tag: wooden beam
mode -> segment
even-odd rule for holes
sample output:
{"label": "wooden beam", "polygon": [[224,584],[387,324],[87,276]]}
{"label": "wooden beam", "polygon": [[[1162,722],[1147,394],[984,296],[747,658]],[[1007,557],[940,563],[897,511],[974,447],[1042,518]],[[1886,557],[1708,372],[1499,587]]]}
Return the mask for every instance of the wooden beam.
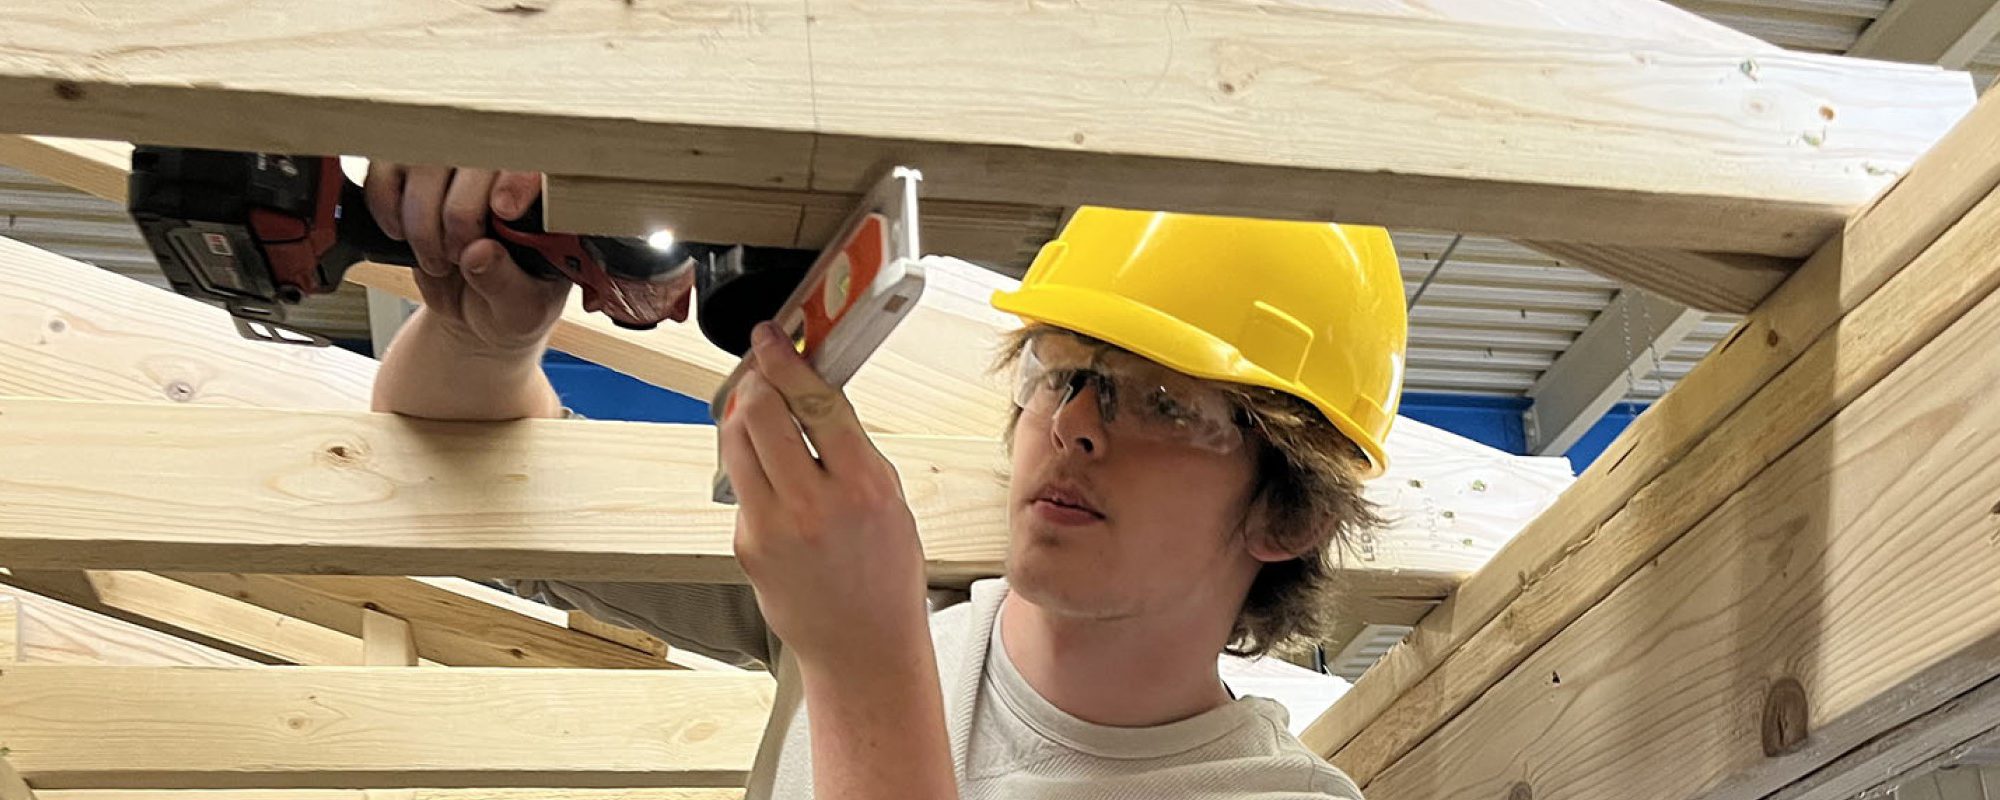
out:
{"label": "wooden beam", "polygon": [[371,609],[362,609],[362,626],[363,664],[369,666],[418,666],[420,662],[411,624],[399,618]]}
{"label": "wooden beam", "polygon": [[663,658],[498,607],[484,601],[416,580],[400,577],[170,572],[164,577],[366,640],[366,619],[379,612],[414,626],[415,645],[423,657],[444,665],[470,666],[665,668],[671,666]]}
{"label": "wooden beam", "polygon": [[[925,433],[996,437],[1004,431],[1011,403],[999,377],[990,371],[1002,332],[1018,325],[1018,320],[990,306],[992,292],[1015,284],[1012,280],[970,264],[932,259],[927,265],[927,283],[920,303],[850,381],[845,390],[863,422],[873,430],[891,433]],[[572,298],[551,338],[551,346],[660,387],[704,400],[712,397],[739,359],[708,342],[694,325],[665,325],[650,331],[636,332],[617,327],[605,316],[584,312],[577,297]],[[364,263],[349,272],[348,280],[408,298],[420,297],[409,269]]]}
{"label": "wooden beam", "polygon": [[1543,373],[1526,394],[1533,403],[1524,414],[1529,452],[1541,455],[1561,455],[1586,434],[1617,402],[1625,398],[1707,315],[1641,290],[1621,291],[1562,354]]}
{"label": "wooden beam", "polygon": [[1779,48],[1662,0],[1595,0],[1587,3],[1570,0],[1324,0],[1321,5],[1340,7],[1356,13],[1387,13],[1468,23],[1590,33],[1613,34],[1620,32],[1678,43],[1739,49],[1745,52],[1771,51]]}
{"label": "wooden beam", "polygon": [[0,666],[0,741],[27,780],[42,788],[214,788],[691,787],[740,785],[748,770],[771,699],[772,683],[766,675],[612,670],[337,668],[97,668]]}
{"label": "wooden beam", "polygon": [[38,136],[0,135],[0,162],[34,173],[94,196],[125,202],[131,146],[125,142]]}
{"label": "wooden beam", "polygon": [[[1599,530],[1669,468],[1678,467],[1686,480],[1713,465],[1689,456],[1698,445],[1727,452],[1715,463],[1742,466],[1751,446],[1763,451],[1784,439],[1775,432],[1754,428],[1733,442],[1709,437],[1750,397],[1818,341],[1819,357],[1913,347],[1932,336],[1950,315],[1971,302],[1973,289],[1959,283],[1988,272],[1930,258],[1920,277],[1902,281],[1893,300],[1872,297],[2000,183],[2000,101],[1988,100],[1888,193],[1850,223],[1845,235],[1790,280],[1669,394],[1632,424],[1561,498],[1469,580],[1304,733],[1303,739],[1322,754],[1335,754],[1365,732],[1379,741],[1369,762],[1384,766],[1469,702],[1540,642],[1497,627],[1486,635],[1495,651],[1455,655],[1492,623],[1514,617],[1536,623],[1547,618],[1504,610],[1526,591],[1557,592],[1559,569],[1582,544],[1609,542]],[[1453,657],[1471,664],[1447,692],[1429,678]],[[1796,398],[1826,399],[1817,379],[1801,369]],[[1869,326],[1836,322],[1866,301],[1873,303]],[[1795,398],[1767,392],[1761,403],[1789,403]],[[1568,588],[1577,602],[1592,602],[1588,592]],[[1891,341],[1865,342],[1868,335],[1893,334]],[[1391,706],[1402,706],[1398,722],[1390,721]],[[1840,331],[1838,340],[1821,339],[1829,329]],[[1695,510],[1682,496],[1679,511]],[[1814,409],[1822,421],[1832,408]],[[1413,694],[1427,680],[1433,687]],[[1741,484],[1721,481],[1718,488]]]}
{"label": "wooden beam", "polygon": [[2000,32],[2000,3],[1995,0],[1896,0],[1864,30],[1848,52],[1850,56],[1925,64],[1938,64],[1953,69],[1964,69]]}
{"label": "wooden beam", "polygon": [[[965,6],[910,2],[813,8],[762,0],[715,17],[650,18],[616,6],[556,4],[532,16],[496,13],[439,0],[336,7],[296,0],[283,13],[213,17],[187,26],[184,9],[132,0],[95,0],[76,10],[109,22],[85,28],[53,24],[29,3],[0,11],[0,44],[22,54],[0,73],[8,127],[21,132],[290,152],[345,152],[404,161],[540,168],[547,172],[855,193],[886,160],[922,167],[933,199],[1056,205],[1102,204],[1428,227],[1559,241],[1804,256],[1970,106],[1970,80],[1940,70],[1772,51],[1712,50],[1609,37],[1216,1],[1040,7],[1031,15],[1004,4]],[[498,69],[486,61],[484,43],[509,40],[523,56]],[[1051,103],[1048,85],[1065,86],[1062,103]],[[251,115],[267,125],[223,124]],[[152,56],[123,57],[136,44]]]}
{"label": "wooden beam", "polygon": [[142,571],[70,570],[86,587],[80,590],[64,583],[41,579],[37,571],[17,570],[0,581],[71,605],[261,663],[329,666],[361,664],[362,642],[356,637]]}
{"label": "wooden beam", "polygon": [[[2000,487],[2000,439],[1989,435],[2000,423],[2000,366],[1991,345],[2000,335],[2000,293],[1954,286],[1978,298],[1974,307],[1809,437],[1746,482],[1688,533],[1661,550],[1644,531],[1667,527],[1688,494],[1670,490],[1631,510],[1632,525],[1601,532],[1602,541],[1642,540],[1580,554],[1579,572],[1626,573],[1626,557],[1650,563],[1568,624],[1473,704],[1366,786],[1376,800],[1473,796],[1593,796],[1608,786],[1633,787],[1648,797],[1755,798],[1770,794],[2000,674],[2000,594],[1977,590],[2000,579],[2000,550],[1991,546]],[[1960,268],[2000,246],[2000,220],[1962,223],[1925,254]],[[1839,360],[1817,361],[1824,386],[1808,387],[1802,400],[1841,396],[1850,359],[1873,360],[1842,347]],[[1954,316],[1940,309],[1905,306],[1904,322]],[[1515,634],[1534,637],[1542,630],[1525,609]],[[1906,270],[1877,296],[1892,292],[1914,274]],[[1689,461],[1722,470],[1728,466],[1692,456]]]}
{"label": "wooden beam", "polygon": [[12,663],[20,660],[20,627],[18,598],[10,596],[0,597],[0,663]]}
{"label": "wooden beam", "polygon": [[1905,782],[1943,768],[1976,767],[1994,764],[1995,748],[2000,745],[2000,679],[1994,679],[1890,729],[1770,796],[1769,800],[1848,800],[1859,797],[1877,797]]}
{"label": "wooden beam", "polygon": [[36,794],[23,779],[5,754],[0,754],[0,800],[36,800]]}
{"label": "wooden beam", "polygon": [[[860,194],[788,189],[768,189],[554,174],[546,179],[546,224],[554,230],[616,235],[642,235],[666,228],[689,240],[815,249],[825,245],[860,198]],[[1017,270],[1026,269],[1043,243],[1054,237],[1063,218],[1063,208],[1052,204],[999,203],[926,198],[921,208],[921,231],[924,251]]]}
{"label": "wooden beam", "polygon": [[442,789],[422,788],[402,790],[296,789],[268,790],[263,789],[203,790],[198,793],[184,790],[52,790],[41,792],[41,800],[743,800],[744,790],[731,788],[684,789],[632,788],[608,789],[537,788],[472,788]]}
{"label": "wooden beam", "polygon": [[255,662],[150,629],[80,609],[55,600],[10,587],[0,586],[0,595],[13,599],[20,608],[19,660],[24,663],[84,665],[132,665],[249,666]]}
{"label": "wooden beam", "polygon": [[[15,470],[0,464],[0,538],[11,563],[42,569],[142,565],[173,572],[233,568],[259,572],[382,574],[475,574],[586,580],[743,581],[732,555],[734,508],[709,502],[707,487],[714,470],[714,429],[709,426],[558,420],[476,423],[435,422],[375,413],[283,411],[10,399],[0,402],[0,423]],[[897,464],[923,530],[933,578],[954,583],[997,574],[1006,538],[998,443],[971,438],[883,436],[876,443]],[[191,466],[186,452],[212,454]],[[213,448],[229,442],[227,458]]]}
{"label": "wooden beam", "polygon": [[444,789],[421,788],[401,790],[317,789],[252,789],[187,791],[183,790],[50,790],[41,793],[41,800],[743,800],[743,790],[731,788],[685,789],[635,788],[605,789],[539,788],[467,788]]}
{"label": "wooden beam", "polygon": [[1752,255],[1705,253],[1613,247],[1569,242],[1523,241],[1525,245],[1549,255],[1700,310],[1741,314],[1752,310],[1797,268],[1797,261]]}

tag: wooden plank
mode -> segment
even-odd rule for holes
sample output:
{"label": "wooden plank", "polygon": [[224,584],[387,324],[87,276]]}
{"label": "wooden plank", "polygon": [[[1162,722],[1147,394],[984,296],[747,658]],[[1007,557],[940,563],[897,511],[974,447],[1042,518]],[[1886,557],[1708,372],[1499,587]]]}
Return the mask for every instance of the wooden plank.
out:
{"label": "wooden plank", "polygon": [[5,754],[0,754],[0,800],[36,800],[36,794],[22,778]]}
{"label": "wooden plank", "polygon": [[22,570],[0,577],[0,581],[100,614],[265,664],[352,665],[360,663],[361,643],[356,637],[154,575],[136,571],[73,570],[89,586],[83,590],[61,583],[38,579],[36,572]]}
{"label": "wooden plank", "polygon": [[2000,3],[1993,0],[1894,0],[1883,13],[1865,28],[1848,52],[1850,56],[1927,64],[1939,64],[1955,69],[1965,68],[2000,32]]}
{"label": "wooden plank", "polygon": [[1736,313],[1749,313],[1799,265],[1794,261],[1760,256],[1610,247],[1578,243],[1531,241],[1522,243],[1547,254],[1672,299],[1697,310]]}
{"label": "wooden plank", "polygon": [[1615,33],[1623,31],[1660,40],[1740,49],[1748,53],[1773,50],[1777,47],[1661,0],[1596,0],[1588,3],[1571,0],[1326,0],[1315,5],[1335,5],[1359,13],[1395,14],[1482,24],[1594,33]]}
{"label": "wooden plank", "polygon": [[1524,588],[1505,613],[1475,635],[1334,756],[1352,773],[1373,776],[1401,756],[1569,622],[1587,611],[1749,479],[1826,422],[2000,285],[2000,264],[1974,255],[2000,245],[2000,195],[1994,195],[1977,207],[1918,258],[1823,337],[1629,503]]}
{"label": "wooden plank", "polygon": [[278,347],[241,338],[224,311],[9,239],[0,240],[0,392],[88,399],[305,408],[367,409],[375,361],[337,348]]}
{"label": "wooden plank", "polygon": [[[573,579],[741,582],[732,554],[734,508],[709,502],[707,487],[715,466],[713,427],[542,419],[502,423],[435,422],[374,413],[180,407],[11,399],[0,402],[0,437],[8,441],[12,469],[0,464],[0,528],[9,563],[41,568],[100,567],[112,563],[172,571],[207,571],[225,567],[269,573],[474,574]],[[933,578],[955,583],[998,573],[1006,536],[998,443],[974,438],[883,436],[876,443],[898,466],[924,534]],[[194,449],[212,454],[196,465],[185,458]]]}
{"label": "wooden plank", "polygon": [[9,596],[0,597],[0,663],[12,663],[20,660],[20,634],[19,603],[16,598]]}
{"label": "wooden plank", "polygon": [[1993,749],[2000,741],[2000,678],[1989,681],[1889,730],[1770,796],[1770,800],[1837,800],[1873,796],[1941,769],[1964,767],[1975,773],[1979,765],[1991,763]]}
{"label": "wooden plank", "polygon": [[16,666],[0,668],[0,739],[25,777],[41,788],[353,788],[543,786],[604,788],[733,786],[742,784],[773,695],[769,677],[750,674],[608,670],[340,668],[99,668]]}
{"label": "wooden plank", "polygon": [[378,612],[414,625],[415,646],[423,657],[447,666],[669,668],[663,659],[574,630],[493,606],[485,601],[416,580],[399,577],[170,572],[168,578],[366,640],[366,618]]}
{"label": "wooden plank", "polygon": [[618,789],[521,788],[499,788],[443,789],[422,788],[403,790],[300,789],[278,790],[251,789],[190,791],[184,790],[49,790],[40,793],[42,800],[382,800],[385,793],[396,792],[396,800],[742,800],[743,790],[730,788],[692,789],[625,788]]}
{"label": "wooden plank", "polygon": [[[558,4],[531,15],[495,13],[441,0],[339,6],[273,0],[255,12],[201,16],[140,0],[94,0],[76,9],[108,24],[71,27],[22,2],[0,20],[7,127],[23,132],[291,152],[345,152],[404,161],[540,168],[547,172],[856,193],[883,162],[905,160],[925,169],[934,199],[1055,205],[1106,204],[1440,228],[1527,238],[1801,257],[1960,116],[1973,99],[1968,78],[1941,70],[1802,54],[1701,49],[1641,40],[1207,0],[1046,6],[1024,15],[1013,4],[825,3],[811,10],[774,0],[701,6],[663,17],[614,6]],[[495,68],[484,54],[490,41],[511,41],[521,57]]]}
{"label": "wooden plank", "polygon": [[666,660],[672,650],[669,645],[651,634],[621,625],[603,621],[581,611],[570,611],[567,615],[567,625],[577,632],[615,642],[623,646]]}
{"label": "wooden plank", "polygon": [[125,202],[131,146],[125,142],[40,136],[0,135],[0,162],[34,173],[92,195]]}
{"label": "wooden plank", "polygon": [[[554,174],[546,179],[546,224],[554,230],[615,235],[642,235],[665,228],[688,240],[816,249],[824,246],[859,199],[858,194],[630,180]],[[1026,269],[1043,243],[1053,238],[1063,217],[1063,207],[1047,204],[1014,204],[925,199],[920,212],[924,251],[1017,270]]]}
{"label": "wooden plank", "polygon": [[[641,235],[664,229],[691,240],[812,248],[823,246],[858,196],[851,194],[712,186],[597,177],[556,175],[547,177],[547,224],[554,229],[614,235]],[[1566,242],[1528,242],[1530,246],[1621,281],[1667,295],[1707,310],[1741,313],[1749,310],[1797,266],[1795,260],[1761,256],[1699,253]],[[1041,244],[1057,235],[1064,208],[927,199],[922,209],[924,251],[1022,271],[1032,262]]]}
{"label": "wooden plank", "polygon": [[[1988,99],[1891,190],[1857,217],[1840,240],[1806,265],[1671,392],[1626,429],[1570,489],[1464,584],[1303,734],[1302,739],[1319,752],[1330,756],[1383,717],[1388,709],[1506,609],[1525,590],[1544,580],[1578,544],[1594,539],[1600,527],[1667,468],[1684,462],[1689,452],[1757,390],[1927,248],[2000,182],[2000,101]],[[1461,707],[1478,691],[1438,701],[1439,714],[1403,733],[1412,744],[1451,707]],[[1877,316],[1886,319],[1906,311],[1879,302]]]}
{"label": "wooden plank", "polygon": [[[1013,317],[990,307],[991,293],[1012,286],[1015,281],[970,264],[932,259],[927,264],[927,283],[922,301],[850,381],[845,390],[864,423],[874,430],[892,433],[934,433],[995,437],[1004,431],[1011,403],[999,377],[990,371],[1002,332],[1019,324]],[[630,375],[645,382],[700,399],[712,397],[739,359],[709,343],[693,325],[668,325],[639,333],[619,328],[601,315],[583,312],[579,298],[573,296],[550,340],[552,347]],[[413,299],[419,296],[408,269],[363,263],[350,272],[347,279]]]}
{"label": "wooden plank", "polygon": [[[1761,798],[1911,719],[2000,675],[2000,594],[1970,590],[2000,580],[1993,499],[2000,494],[2000,407],[1989,400],[2000,387],[2000,361],[1990,345],[2000,336],[2000,295],[1991,295],[1815,433],[1735,492],[1727,502],[1542,647],[1455,719],[1366,787],[1375,799],[1531,794],[1552,797],[1593,796],[1609,786],[1633,787],[1646,797]],[[1682,495],[1665,492],[1631,516],[1667,517]],[[1958,265],[1990,251],[2000,224],[1988,224],[1989,237],[1950,259]],[[1585,555],[1603,571],[1621,570],[1619,553]],[[1833,379],[1845,365],[1828,362],[1820,374]],[[1929,318],[1924,309],[1909,308],[1909,319]]]}
{"label": "wooden plank", "polygon": [[0,595],[12,598],[20,605],[20,661],[24,663],[84,665],[129,665],[248,666],[255,662],[133,624],[90,612],[44,597],[10,587],[0,586]]}
{"label": "wooden plank", "polygon": [[418,651],[411,625],[402,619],[371,609],[362,609],[362,664],[369,666],[419,666]]}

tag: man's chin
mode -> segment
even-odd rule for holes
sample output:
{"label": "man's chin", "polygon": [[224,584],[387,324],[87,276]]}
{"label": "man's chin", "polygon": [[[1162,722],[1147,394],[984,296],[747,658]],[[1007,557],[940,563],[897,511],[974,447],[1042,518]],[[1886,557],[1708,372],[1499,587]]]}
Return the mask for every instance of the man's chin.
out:
{"label": "man's chin", "polygon": [[1010,556],[1006,574],[1010,591],[1041,608],[1060,615],[1096,618],[1104,615],[1115,600],[1106,592],[1117,583],[1116,578],[1100,565],[1084,563],[1080,559],[1058,557],[1032,548],[1027,552],[1015,552]]}

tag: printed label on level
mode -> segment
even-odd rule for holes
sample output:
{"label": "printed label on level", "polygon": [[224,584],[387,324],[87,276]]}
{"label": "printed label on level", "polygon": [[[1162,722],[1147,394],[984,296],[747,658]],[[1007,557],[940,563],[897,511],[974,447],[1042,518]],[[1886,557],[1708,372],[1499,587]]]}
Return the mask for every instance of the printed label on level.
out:
{"label": "printed label on level", "polygon": [[226,236],[213,232],[202,234],[203,240],[210,252],[216,255],[227,257],[233,257],[234,253]]}

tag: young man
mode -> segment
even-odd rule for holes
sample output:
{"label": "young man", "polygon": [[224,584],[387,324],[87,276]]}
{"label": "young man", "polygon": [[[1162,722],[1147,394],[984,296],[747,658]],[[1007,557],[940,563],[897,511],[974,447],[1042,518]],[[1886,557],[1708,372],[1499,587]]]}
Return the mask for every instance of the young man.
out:
{"label": "young man", "polygon": [[[798,659],[805,704],[783,747],[773,796],[833,798],[1359,798],[1354,784],[1287,733],[1285,711],[1272,700],[1234,697],[1217,675],[1217,653],[1255,654],[1312,629],[1331,589],[1329,563],[1347,536],[1378,522],[1359,485],[1384,465],[1383,444],[1399,393],[1406,322],[1397,259],[1380,229],[1083,208],[1038,258],[1019,291],[996,295],[994,304],[1028,322],[1001,354],[1014,376],[1007,578],[975,584],[970,603],[928,613],[918,531],[893,469],[877,452],[842,395],[826,386],[782,339],[762,330],[752,347],[757,368],[720,433],[722,461],[741,497],[735,550],[754,587],[519,581],[517,591],[650,630],[676,646],[742,662],[771,662],[775,635]],[[378,410],[457,420],[560,415],[561,407],[537,363],[567,290],[523,275],[494,242],[477,239],[486,209],[511,218],[533,198],[534,176],[377,165],[369,179],[370,204],[389,232],[415,244],[427,308],[409,321],[384,359],[375,394]]]}

